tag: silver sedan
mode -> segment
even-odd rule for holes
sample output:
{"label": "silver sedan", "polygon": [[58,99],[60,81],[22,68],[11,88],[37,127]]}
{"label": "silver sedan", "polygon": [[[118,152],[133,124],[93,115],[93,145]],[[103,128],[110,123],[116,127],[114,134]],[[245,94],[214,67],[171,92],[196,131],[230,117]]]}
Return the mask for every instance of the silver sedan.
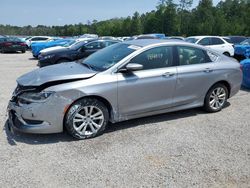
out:
{"label": "silver sedan", "polygon": [[18,84],[8,105],[9,119],[9,126],[27,133],[54,133],[61,132],[65,129],[74,137],[81,139],[94,137],[103,133],[107,124],[146,116],[192,108],[202,107],[208,112],[219,112],[225,105],[228,98],[236,94],[240,89],[242,78],[242,74],[239,63],[233,59],[201,46],[184,42],[179,40],[159,40],[150,39],[146,40],[135,40],[112,45],[88,57],[87,59],[69,63],[64,63],[38,69],[24,75],[17,79]]}

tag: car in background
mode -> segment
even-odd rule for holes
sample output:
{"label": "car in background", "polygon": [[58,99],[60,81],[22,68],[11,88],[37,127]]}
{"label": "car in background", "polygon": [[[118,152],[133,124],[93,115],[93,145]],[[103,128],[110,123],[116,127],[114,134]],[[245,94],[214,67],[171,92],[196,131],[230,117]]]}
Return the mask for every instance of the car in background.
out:
{"label": "car in background", "polygon": [[75,39],[72,39],[72,41],[62,46],[57,46],[51,47],[41,50],[39,54],[43,54],[48,52],[51,51],[61,49],[69,48],[77,43],[82,41],[86,41],[93,40],[92,38],[79,38]]}
{"label": "car in background", "polygon": [[85,58],[90,55],[97,51],[106,47],[117,43],[121,41],[113,40],[100,40],[90,39],[88,40],[80,41],[74,44],[69,47],[57,49],[43,53],[40,54],[38,58],[39,60],[38,64],[40,68],[41,67],[66,62],[74,61],[80,59]]}
{"label": "car in background", "polygon": [[41,50],[52,47],[59,46],[64,46],[64,45],[75,41],[76,40],[68,39],[60,39],[58,40],[46,42],[40,42],[31,44],[31,48],[33,56],[33,57],[38,58],[38,54],[39,55]]}
{"label": "car in background", "polygon": [[185,39],[186,42],[188,42],[205,46],[214,50],[222,54],[229,56],[234,56],[234,49],[233,45],[229,43],[221,37],[217,36],[193,36]]}
{"label": "car in background", "polygon": [[16,37],[2,37],[4,38],[0,38],[0,52],[4,53],[5,52],[14,52],[21,51],[23,53],[27,52],[26,51],[26,43],[25,43],[18,38]]}
{"label": "car in background", "polygon": [[170,39],[183,40],[184,42],[185,38],[184,37],[178,36],[170,36],[172,37],[167,37],[167,39]]}
{"label": "car in background", "polygon": [[50,66],[35,70],[24,75],[17,79],[18,84],[8,105],[9,126],[22,132],[43,134],[62,132],[65,128],[71,136],[80,139],[91,138],[102,134],[109,122],[113,123],[153,115],[193,108],[202,107],[208,112],[219,112],[227,103],[227,99],[233,96],[240,90],[242,78],[240,64],[233,59],[201,46],[175,40],[156,40],[135,40],[114,44],[93,54],[84,60]]}
{"label": "car in background", "polygon": [[111,36],[102,36],[100,37],[99,38],[99,39],[104,40],[117,40],[115,37]]}
{"label": "car in background", "polygon": [[94,34],[86,34],[79,36],[79,38],[83,38],[92,39],[98,39],[98,35]]}
{"label": "car in background", "polygon": [[27,47],[30,48],[32,43],[37,42],[47,42],[53,40],[53,37],[45,36],[33,36],[35,37],[30,37],[27,39],[26,40]]}
{"label": "car in background", "polygon": [[247,53],[250,49],[250,38],[247,39],[243,41],[239,44],[235,45],[235,57],[239,60],[240,60],[244,59],[248,57],[247,54]]}
{"label": "car in background", "polygon": [[239,44],[243,41],[247,39],[247,37],[243,36],[225,36],[230,39],[230,40],[234,45]]}
{"label": "car in background", "polygon": [[246,59],[245,59],[240,62],[243,74],[242,86],[246,88],[250,89],[250,59],[248,58]]}

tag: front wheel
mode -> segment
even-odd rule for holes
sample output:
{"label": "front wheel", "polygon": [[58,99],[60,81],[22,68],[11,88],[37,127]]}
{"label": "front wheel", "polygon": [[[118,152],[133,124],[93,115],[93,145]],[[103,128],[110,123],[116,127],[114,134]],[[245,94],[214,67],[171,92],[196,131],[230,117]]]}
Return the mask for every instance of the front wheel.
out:
{"label": "front wheel", "polygon": [[205,98],[204,109],[208,112],[217,112],[221,110],[225,105],[227,101],[228,97],[228,91],[227,87],[223,84],[216,84],[209,90]]}
{"label": "front wheel", "polygon": [[109,118],[109,114],[106,106],[100,101],[94,98],[84,98],[74,103],[70,108],[66,115],[65,122],[65,126],[69,134],[78,139],[83,139],[95,137],[103,133],[108,122]]}

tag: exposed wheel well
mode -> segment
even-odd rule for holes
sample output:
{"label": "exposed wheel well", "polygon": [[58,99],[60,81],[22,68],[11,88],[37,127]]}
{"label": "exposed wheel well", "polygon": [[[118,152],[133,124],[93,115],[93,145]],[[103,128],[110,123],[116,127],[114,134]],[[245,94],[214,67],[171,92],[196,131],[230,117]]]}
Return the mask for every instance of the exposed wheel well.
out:
{"label": "exposed wheel well", "polygon": [[230,54],[231,53],[227,52],[222,53],[227,56],[230,56]]}

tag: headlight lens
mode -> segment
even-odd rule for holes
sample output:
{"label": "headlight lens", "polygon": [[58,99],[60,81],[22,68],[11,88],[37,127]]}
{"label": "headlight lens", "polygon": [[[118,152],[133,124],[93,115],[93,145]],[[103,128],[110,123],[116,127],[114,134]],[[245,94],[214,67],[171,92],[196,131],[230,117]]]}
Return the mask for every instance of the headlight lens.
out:
{"label": "headlight lens", "polygon": [[54,57],[56,55],[47,55],[42,58],[46,59],[50,59]]}
{"label": "headlight lens", "polygon": [[25,101],[32,102],[43,102],[47,100],[47,98],[48,98],[55,92],[45,91],[43,92],[37,93],[31,92],[27,92],[22,94],[19,98]]}

